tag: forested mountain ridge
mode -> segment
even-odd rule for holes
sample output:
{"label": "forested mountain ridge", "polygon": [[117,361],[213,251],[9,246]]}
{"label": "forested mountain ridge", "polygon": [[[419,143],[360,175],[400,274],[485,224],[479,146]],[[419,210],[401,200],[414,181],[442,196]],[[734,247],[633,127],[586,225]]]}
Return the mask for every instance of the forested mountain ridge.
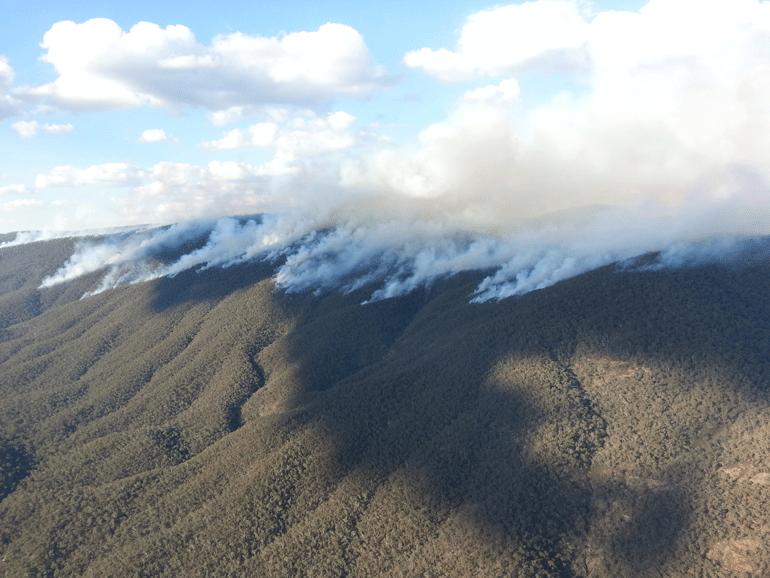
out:
{"label": "forested mountain ridge", "polygon": [[0,249],[0,570],[8,576],[761,576],[770,574],[770,451],[770,265],[766,261],[662,271],[619,271],[611,265],[519,297],[479,305],[467,302],[484,274],[464,273],[401,297],[360,305],[371,292],[287,294],[274,290],[271,267],[256,263],[194,271],[78,298],[99,284],[100,272],[44,290],[36,287],[70,256],[72,241],[57,240]]}

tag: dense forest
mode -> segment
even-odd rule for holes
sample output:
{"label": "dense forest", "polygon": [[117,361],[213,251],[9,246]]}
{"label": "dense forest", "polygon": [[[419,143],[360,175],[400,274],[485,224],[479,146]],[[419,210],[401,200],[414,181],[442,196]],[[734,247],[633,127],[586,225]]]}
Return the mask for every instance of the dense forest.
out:
{"label": "dense forest", "polygon": [[0,577],[420,576],[431,577],[667,577],[770,576],[770,260],[659,270],[604,267],[520,297],[480,304],[468,303],[484,272],[459,274],[400,297],[361,305],[370,292],[289,294],[274,290],[271,267],[258,263],[193,271],[79,298],[100,284],[100,271],[44,290],[37,286],[70,256],[74,241],[66,239],[0,248]]}

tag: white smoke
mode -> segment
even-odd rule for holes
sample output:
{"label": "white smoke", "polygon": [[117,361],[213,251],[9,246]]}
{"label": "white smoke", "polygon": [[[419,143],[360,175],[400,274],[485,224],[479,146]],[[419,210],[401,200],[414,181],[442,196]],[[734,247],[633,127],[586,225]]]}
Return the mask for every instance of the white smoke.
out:
{"label": "white smoke", "polygon": [[121,227],[99,228],[81,231],[51,230],[20,231],[16,233],[15,239],[0,244],[0,248],[10,247],[32,243],[61,239],[83,237],[98,237],[117,234],[122,232],[137,231],[143,230],[145,227],[131,226],[125,226]]}
{"label": "white smoke", "polygon": [[17,232],[15,238],[10,241],[0,243],[0,248],[10,247],[41,241],[74,236],[75,234],[70,234],[58,232],[44,231],[25,231],[23,232]]}
{"label": "white smoke", "polygon": [[45,288],[75,279],[83,275],[107,269],[102,285],[95,293],[105,289],[127,283],[148,280],[157,276],[157,268],[153,268],[149,258],[164,250],[176,248],[206,233],[212,227],[210,222],[202,221],[176,224],[165,228],[147,230],[143,229],[109,235],[97,241],[81,241],[75,244],[75,251],[71,258],[52,275],[43,279],[40,288]]}
{"label": "white smoke", "polygon": [[[262,260],[275,264],[277,286],[286,291],[350,291],[370,287],[369,301],[405,294],[438,278],[470,270],[490,271],[470,298],[478,302],[501,299],[543,288],[590,269],[656,251],[660,268],[742,258],[748,238],[770,234],[770,99],[770,3],[753,0],[652,0],[638,12],[604,11],[589,19],[576,0],[535,1],[488,10],[469,17],[453,50],[426,48],[405,55],[405,64],[447,82],[494,77],[459,97],[443,119],[423,129],[413,143],[397,147],[372,138],[368,150],[328,143],[311,146],[312,157],[296,165],[279,187],[273,179],[269,195],[249,193],[263,207],[297,207],[297,214],[188,224],[79,244],[73,258],[42,284],[48,286],[104,268],[102,289],[189,270]],[[221,188],[213,178],[195,183],[157,173],[158,186],[137,189],[138,207],[157,189],[162,209],[203,201],[211,207],[235,196],[241,200],[250,189],[231,190],[236,173],[275,179],[276,173],[233,165],[213,173],[227,180]],[[525,74],[533,70],[565,77],[564,89],[543,99],[533,95]],[[195,236],[204,239],[172,263],[154,258],[159,246],[178,249]],[[215,145],[264,145],[268,141],[243,137]],[[353,116],[340,111],[336,128],[353,129]],[[207,171],[186,165],[184,171],[202,175]]]}
{"label": "white smoke", "polygon": [[[628,207],[596,207],[510,223],[508,231],[465,228],[450,220],[384,215],[379,219],[352,211],[320,212],[312,216],[269,215],[252,218],[225,218],[214,221],[182,223],[168,227],[109,236],[98,242],[80,242],[72,258],[40,286],[48,287],[106,268],[100,287],[86,296],[117,286],[175,275],[186,270],[229,266],[252,261],[274,263],[276,287],[287,292],[353,291],[369,287],[369,302],[403,295],[439,279],[467,271],[491,271],[469,298],[476,303],[507,298],[547,287],[588,270],[619,261],[619,271],[629,267],[631,257],[659,251],[657,262],[646,268],[680,267],[716,261],[729,261],[767,253],[767,244],[755,240],[769,233],[770,210],[760,201],[770,190],[760,178],[741,178],[730,198],[718,200],[693,196],[688,203],[673,207],[648,202]],[[193,241],[195,247],[171,262],[157,258],[163,250],[180,249]]]}

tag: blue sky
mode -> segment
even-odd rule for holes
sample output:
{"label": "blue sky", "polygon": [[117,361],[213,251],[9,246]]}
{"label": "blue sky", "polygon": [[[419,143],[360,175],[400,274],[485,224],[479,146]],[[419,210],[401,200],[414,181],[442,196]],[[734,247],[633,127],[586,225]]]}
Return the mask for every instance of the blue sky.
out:
{"label": "blue sky", "polygon": [[[623,1],[539,0],[507,4],[461,1],[442,4],[402,0],[376,5],[347,1],[189,3],[153,2],[0,2],[0,232],[34,229],[77,230],[265,212],[334,210],[352,205],[386,207],[386,214],[419,202],[420,208],[467,221],[468,226],[496,226],[503,221],[596,204],[681,206],[699,195],[715,200],[735,195],[746,170],[763,180],[770,165],[770,71],[770,4],[756,0],[681,0]],[[765,189],[739,192],[745,196],[763,197]]]}

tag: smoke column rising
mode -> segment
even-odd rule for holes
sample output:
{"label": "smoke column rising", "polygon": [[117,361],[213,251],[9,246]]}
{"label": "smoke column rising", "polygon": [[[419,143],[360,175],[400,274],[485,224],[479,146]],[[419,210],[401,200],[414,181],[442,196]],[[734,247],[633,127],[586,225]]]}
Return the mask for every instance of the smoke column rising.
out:
{"label": "smoke column rising", "polygon": [[[256,218],[224,218],[214,222],[194,222],[110,236],[98,242],[81,241],[71,259],[40,285],[45,288],[106,267],[102,284],[94,293],[125,284],[141,282],[187,270],[229,266],[254,260],[274,263],[276,287],[288,292],[352,291],[365,286],[373,287],[369,302],[402,295],[437,279],[470,270],[492,270],[470,298],[474,303],[502,299],[550,286],[557,282],[592,269],[654,251],[661,251],[655,268],[676,267],[739,259],[746,254],[747,241],[767,233],[768,209],[758,204],[742,204],[734,200],[699,202],[672,212],[668,207],[602,207],[574,214],[566,212],[521,222],[517,231],[505,235],[458,229],[457,225],[422,219],[361,220],[349,215],[335,222],[330,216],[304,217],[267,215]],[[205,236],[205,243],[168,264],[153,258],[164,249],[173,249]],[[754,253],[766,254],[766,243],[754,243]]]}
{"label": "smoke column rising", "polygon": [[[274,263],[277,287],[287,291],[350,291],[372,284],[371,301],[404,294],[437,278],[473,269],[491,271],[470,299],[480,302],[511,297],[547,286],[590,269],[657,250],[661,268],[745,257],[746,239],[770,234],[770,3],[753,0],[652,0],[638,12],[605,11],[588,18],[575,0],[537,1],[485,10],[468,18],[455,49],[424,49],[406,54],[404,64],[447,83],[495,77],[496,83],[465,92],[442,119],[421,131],[414,142],[403,146],[384,145],[330,161],[322,173],[300,173],[282,192],[297,212],[250,219],[227,218],[214,222],[196,222],[106,237],[102,242],[81,242],[72,258],[42,285],[48,287],[91,271],[106,270],[101,290],[201,267],[227,266],[254,259]],[[554,96],[532,100],[514,76],[532,72],[563,75],[572,82]],[[181,247],[195,235],[206,240],[170,264],[153,258],[161,247]],[[539,35],[540,28],[558,24],[559,34]],[[522,33],[511,39],[511,26]]]}

